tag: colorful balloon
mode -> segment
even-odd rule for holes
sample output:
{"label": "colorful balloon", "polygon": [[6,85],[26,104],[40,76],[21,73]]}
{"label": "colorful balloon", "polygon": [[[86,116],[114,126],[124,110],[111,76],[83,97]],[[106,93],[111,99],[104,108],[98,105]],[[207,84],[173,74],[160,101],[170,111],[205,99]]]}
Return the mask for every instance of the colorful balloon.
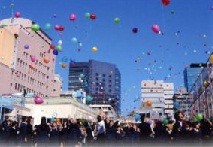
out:
{"label": "colorful balloon", "polygon": [[154,32],[158,34],[160,34],[160,29],[158,25],[157,24],[155,24],[153,25],[152,26],[153,33]]}
{"label": "colorful balloon", "polygon": [[73,43],[77,43],[78,41],[79,40],[75,37],[73,37],[72,40]]}
{"label": "colorful balloon", "polygon": [[162,123],[164,124],[162,125],[167,125],[169,121],[168,120],[166,117],[165,119],[163,119]]}
{"label": "colorful balloon", "polygon": [[117,16],[115,19],[114,17],[114,23],[118,24],[119,22],[120,24],[120,20]]}
{"label": "colorful balloon", "polygon": [[70,19],[71,21],[75,21],[76,17],[76,15],[74,14],[70,14]]}
{"label": "colorful balloon", "polygon": [[64,64],[61,64],[62,69],[63,68],[66,68],[67,66],[67,65],[63,63]]}
{"label": "colorful balloon", "polygon": [[151,107],[152,103],[151,101],[147,101],[146,104],[148,107]]}
{"label": "colorful balloon", "polygon": [[57,45],[56,48],[57,51],[60,52],[62,51],[62,47],[59,45]]}
{"label": "colorful balloon", "polygon": [[86,101],[89,102],[93,100],[93,98],[92,97],[88,95],[87,97],[86,95]]}
{"label": "colorful balloon", "polygon": [[98,48],[97,50],[97,47],[93,47],[92,50],[92,52],[97,52]]}
{"label": "colorful balloon", "polygon": [[33,55],[31,55],[30,58],[32,62],[35,62],[36,61],[36,57]]}
{"label": "colorful balloon", "polygon": [[29,45],[27,43],[24,47],[25,49],[29,49]]}
{"label": "colorful balloon", "polygon": [[200,113],[199,112],[196,116],[196,119],[199,121],[203,119],[203,115]]}
{"label": "colorful balloon", "polygon": [[37,24],[33,24],[31,27],[31,28],[33,31],[37,31],[40,30],[40,26]]}
{"label": "colorful balloon", "polygon": [[46,23],[45,26],[45,30],[47,31],[51,29],[51,24],[50,23]]}
{"label": "colorful balloon", "polygon": [[55,49],[55,47],[52,43],[50,46],[50,49]]}
{"label": "colorful balloon", "polygon": [[58,52],[55,48],[53,51],[53,55],[58,55]]}
{"label": "colorful balloon", "polygon": [[168,6],[170,4],[170,0],[161,0],[163,5],[166,6]]}
{"label": "colorful balloon", "polygon": [[47,57],[44,57],[43,60],[44,63],[49,63],[50,61],[51,60]]}
{"label": "colorful balloon", "polygon": [[95,20],[96,19],[96,15],[95,14],[91,14],[90,17],[90,19]]}
{"label": "colorful balloon", "polygon": [[44,102],[42,98],[38,96],[37,95],[34,99],[35,104],[42,104]]}
{"label": "colorful balloon", "polygon": [[90,13],[88,12],[86,12],[84,16],[86,17],[84,18],[90,18]]}
{"label": "colorful balloon", "polygon": [[213,54],[212,54],[209,59],[210,63],[213,63]]}
{"label": "colorful balloon", "polygon": [[137,33],[138,32],[138,28],[133,28],[132,31],[133,33]]}
{"label": "colorful balloon", "polygon": [[15,15],[16,18],[18,18],[22,15],[21,14],[20,12],[16,12]]}

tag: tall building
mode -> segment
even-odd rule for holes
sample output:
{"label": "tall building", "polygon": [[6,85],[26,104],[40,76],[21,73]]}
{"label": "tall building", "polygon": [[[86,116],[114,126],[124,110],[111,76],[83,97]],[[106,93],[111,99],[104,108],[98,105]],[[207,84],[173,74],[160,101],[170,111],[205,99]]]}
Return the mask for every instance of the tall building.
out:
{"label": "tall building", "polygon": [[187,91],[190,92],[192,89],[193,84],[194,84],[202,70],[202,69],[207,67],[207,64],[203,63],[198,63],[200,64],[195,63],[191,64],[188,68],[185,68],[183,72],[184,78],[184,85]]}
{"label": "tall building", "polygon": [[121,82],[121,77],[119,69],[113,64],[94,60],[90,60],[87,62],[75,62],[74,64],[70,64],[69,71],[68,91],[69,90],[75,90],[75,91],[80,89],[84,91],[93,98],[92,101],[86,103],[91,104],[108,104],[112,105],[112,106],[117,113],[120,113],[120,104]]}
{"label": "tall building", "polygon": [[160,119],[160,117],[165,116],[167,115],[172,117],[174,112],[173,109],[173,100],[174,88],[174,84],[172,83],[164,83],[164,81],[162,80],[142,80],[141,83],[141,92],[142,110],[145,106],[147,101],[150,101],[152,105],[151,105],[153,113],[154,111],[158,115]]}
{"label": "tall building", "polygon": [[31,27],[35,23],[30,20],[22,18],[11,18],[7,19],[4,19],[0,21],[0,76],[0,94],[11,93],[23,92],[32,93],[41,97],[58,96],[60,95],[62,83],[61,79],[59,75],[55,75],[55,64],[56,56],[52,52],[50,48],[51,42],[51,38],[41,30],[35,31],[32,30]]}

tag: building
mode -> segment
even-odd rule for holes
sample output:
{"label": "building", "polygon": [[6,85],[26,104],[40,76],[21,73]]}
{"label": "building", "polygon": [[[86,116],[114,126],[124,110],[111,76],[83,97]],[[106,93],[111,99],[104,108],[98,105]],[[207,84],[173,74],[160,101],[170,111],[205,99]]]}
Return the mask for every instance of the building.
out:
{"label": "building", "polygon": [[188,120],[190,119],[192,114],[191,115],[192,111],[189,108],[193,100],[192,98],[192,94],[188,92],[187,92],[186,88],[180,88],[182,89],[178,89],[175,93],[173,98],[174,100],[174,110],[176,111],[180,111],[184,113],[184,117],[185,117],[184,119]]}
{"label": "building", "polygon": [[11,18],[7,19],[0,20],[0,26],[2,26],[0,29],[0,91],[0,95],[7,93],[15,93],[19,92],[26,93],[33,93],[36,95],[43,97],[55,96],[59,96],[61,91],[62,81],[59,75],[55,75],[55,66],[56,56],[52,52],[50,48],[51,42],[51,38],[40,29],[39,31],[34,31],[30,28],[35,23],[30,20],[22,18]]}
{"label": "building", "polygon": [[201,113],[207,118],[213,118],[213,67],[213,53],[209,58],[206,64],[207,66],[207,68],[203,68],[199,75],[197,79],[194,83],[192,87],[192,89],[190,93],[192,94],[192,99],[193,99],[189,108],[189,110],[191,113],[191,117],[194,117],[196,114]]}
{"label": "building", "polygon": [[[173,107],[173,100],[174,88],[174,84],[172,83],[164,83],[164,81],[162,80],[142,80],[141,83],[141,97],[142,105],[141,109],[145,112],[146,111],[151,113],[149,114],[155,116],[156,120],[158,118],[163,118],[161,117],[168,116],[173,117],[173,112],[174,114]],[[151,106],[151,110],[149,107],[148,110],[146,104],[148,100],[149,101],[150,101],[152,105]],[[152,117],[151,115],[150,117]]]}
{"label": "building", "polygon": [[70,64],[69,71],[69,75],[68,90],[75,90],[75,91],[80,89],[86,92],[86,94],[92,96],[93,100],[86,103],[90,104],[110,104],[119,115],[120,111],[120,104],[121,82],[121,77],[119,69],[113,64],[105,62],[102,62],[94,60],[90,60],[87,62],[75,62],[74,64]]}
{"label": "building", "polygon": [[47,97],[43,98],[44,103],[40,104],[35,104],[34,101],[34,97],[29,96],[24,99],[24,104],[22,104],[23,98],[22,93],[16,93],[16,94],[1,96],[0,99],[0,103],[2,99],[8,100],[6,104],[5,102],[6,107],[10,107],[14,108],[9,112],[7,113],[3,113],[4,116],[8,116],[11,119],[16,121],[20,121],[20,119],[24,116],[31,117],[33,121],[33,125],[39,125],[41,122],[42,117],[45,117],[48,122],[52,119],[50,118],[56,118],[61,120],[68,119],[68,117],[75,119],[91,119],[91,117],[94,122],[96,122],[97,115],[99,115],[101,111],[95,110],[84,104],[76,102],[75,99],[68,97]]}
{"label": "building", "polygon": [[189,67],[185,68],[183,72],[184,78],[184,86],[185,86],[187,91],[190,92],[192,88],[193,84],[194,84],[198,77],[201,72],[202,69],[207,67],[206,63],[192,63]]}

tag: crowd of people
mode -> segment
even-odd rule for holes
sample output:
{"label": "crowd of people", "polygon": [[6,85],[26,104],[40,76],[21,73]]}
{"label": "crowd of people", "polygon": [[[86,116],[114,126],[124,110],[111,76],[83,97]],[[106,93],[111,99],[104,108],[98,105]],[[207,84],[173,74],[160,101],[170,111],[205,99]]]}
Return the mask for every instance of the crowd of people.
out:
{"label": "crowd of people", "polygon": [[147,121],[147,118],[142,116],[141,119],[141,123],[123,123],[116,120],[111,120],[104,115],[99,115],[96,122],[89,120],[78,120],[70,118],[66,119],[62,121],[54,121],[48,122],[44,117],[41,121],[41,124],[33,126],[31,118],[23,117],[21,123],[7,119],[0,123],[0,146],[42,147],[44,146],[51,147],[77,147],[86,146],[90,147],[95,146],[142,146],[149,145],[158,144],[158,147],[161,144],[165,146],[168,145],[182,145],[187,146],[187,144],[193,143],[198,146],[212,145],[212,139],[213,125],[212,121],[203,118],[200,122],[192,122],[183,120],[183,113],[179,112],[175,114],[175,121],[169,121],[166,125],[160,120]]}

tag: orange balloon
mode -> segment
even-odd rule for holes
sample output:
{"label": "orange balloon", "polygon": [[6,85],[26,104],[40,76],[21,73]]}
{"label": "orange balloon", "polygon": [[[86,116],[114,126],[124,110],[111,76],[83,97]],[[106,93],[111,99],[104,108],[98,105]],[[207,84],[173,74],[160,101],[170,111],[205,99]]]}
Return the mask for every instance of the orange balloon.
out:
{"label": "orange balloon", "polygon": [[213,55],[211,55],[209,59],[210,63],[213,63]]}
{"label": "orange balloon", "polygon": [[60,119],[58,118],[56,118],[56,122],[60,122]]}
{"label": "orange balloon", "polygon": [[47,57],[44,57],[43,60],[44,63],[49,63],[50,61],[51,60]]}
{"label": "orange balloon", "polygon": [[65,64],[61,64],[62,69],[63,68],[66,68],[68,66]]}
{"label": "orange balloon", "polygon": [[146,104],[148,107],[151,107],[152,104],[151,101],[147,101]]}

